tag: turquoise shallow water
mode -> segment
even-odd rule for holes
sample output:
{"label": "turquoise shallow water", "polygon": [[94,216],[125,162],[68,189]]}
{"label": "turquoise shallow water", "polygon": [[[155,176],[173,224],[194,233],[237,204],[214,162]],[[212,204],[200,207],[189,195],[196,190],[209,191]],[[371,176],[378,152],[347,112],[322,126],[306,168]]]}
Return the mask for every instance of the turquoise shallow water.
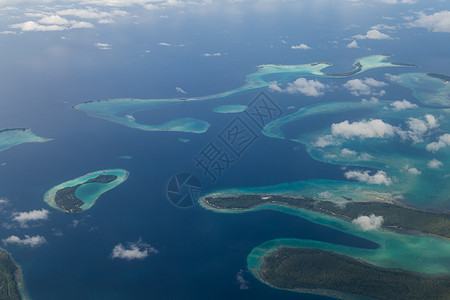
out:
{"label": "turquoise shallow water", "polygon": [[449,83],[437,78],[435,78],[423,73],[404,73],[397,76],[392,79],[399,84],[412,90],[415,96],[418,100],[424,104],[439,106],[450,106],[450,85]]}
{"label": "turquoise shallow water", "polygon": [[223,106],[218,106],[214,108],[213,107],[213,112],[220,113],[239,113],[244,111],[248,108],[247,107],[246,105],[221,105]]}
{"label": "turquoise shallow water", "polygon": [[[45,193],[44,200],[48,205],[56,209],[61,210],[61,208],[54,202],[54,198],[58,190],[67,187],[71,187],[80,184],[82,184],[75,192],[76,197],[86,203],[79,208],[85,211],[92,207],[100,196],[104,193],[114,188],[127,180],[129,174],[126,170],[120,169],[113,169],[109,170],[103,170],[90,173],[72,180],[70,180],[55,186]],[[95,178],[100,175],[114,175],[118,177],[114,181],[107,183],[92,183],[84,184],[89,180]]]}
{"label": "turquoise shallow water", "polygon": [[[284,83],[302,76],[335,77],[346,77],[342,75],[332,75],[322,72],[323,69],[330,66],[330,63],[310,63],[312,64],[292,65],[279,65],[269,64],[259,65],[257,71],[247,76],[245,85],[241,87],[217,94],[198,97],[175,99],[114,99],[103,101],[94,101],[82,103],[74,106],[75,109],[84,111],[90,116],[107,120],[130,128],[148,131],[170,131],[200,133],[206,132],[209,126],[207,122],[201,120],[189,118],[184,118],[169,120],[161,124],[142,124],[137,122],[132,114],[142,111],[154,110],[160,108],[170,106],[182,102],[190,102],[210,100],[225,98],[233,95],[248,91],[267,87],[275,81],[278,83]],[[362,68],[353,74],[354,75],[372,69],[384,67],[402,67],[386,61],[390,56],[386,55],[370,55],[356,60],[354,65],[360,64]]]}
{"label": "turquoise shallow water", "polygon": [[29,129],[8,129],[0,131],[0,152],[11,148],[12,147],[25,143],[29,143],[34,142],[40,143],[50,141],[50,139],[40,137],[36,135]]}
{"label": "turquoise shallow water", "polygon": [[[299,188],[300,183],[285,184],[282,189],[295,191],[299,194],[317,197],[318,194],[327,192],[329,198],[336,201],[342,201],[344,196],[358,201],[369,200],[375,200],[376,194],[382,193],[394,200],[400,200],[410,205],[433,209],[439,208],[450,209],[450,202],[448,196],[450,192],[449,176],[450,166],[446,163],[450,157],[450,147],[444,145],[436,151],[430,151],[430,144],[436,143],[443,134],[450,131],[449,113],[447,109],[417,107],[398,111],[390,106],[396,101],[380,101],[376,103],[358,102],[343,102],[320,104],[302,108],[294,113],[268,124],[264,129],[264,134],[270,137],[288,139],[305,145],[308,152],[314,159],[328,163],[348,166],[348,171],[355,171],[361,173],[370,168],[383,171],[388,181],[380,183],[343,182],[334,184],[330,183],[314,185],[310,182],[305,183]],[[333,133],[333,128],[337,123],[324,122],[321,129],[311,132],[306,132],[296,135],[291,132],[292,137],[287,137],[284,131],[287,125],[294,125],[312,117],[321,118],[322,115],[336,114],[344,112],[350,113],[356,111],[365,111],[365,116],[339,123],[345,125],[348,130],[354,130],[372,120],[378,120],[391,128],[393,133],[377,137],[368,137],[355,135],[348,137]],[[438,163],[437,168],[430,164],[434,161]],[[375,198],[367,195],[374,194]],[[373,175],[375,171],[368,173]]]}

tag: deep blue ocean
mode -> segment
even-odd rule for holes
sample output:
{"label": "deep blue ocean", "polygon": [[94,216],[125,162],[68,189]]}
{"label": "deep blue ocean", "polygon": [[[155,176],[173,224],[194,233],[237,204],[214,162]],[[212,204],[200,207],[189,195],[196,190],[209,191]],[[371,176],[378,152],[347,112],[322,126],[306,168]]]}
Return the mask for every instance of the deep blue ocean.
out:
{"label": "deep blue ocean", "polygon": [[[327,72],[345,72],[351,70],[354,59],[372,54],[394,53],[394,60],[419,65],[413,71],[448,74],[449,58],[443,33],[420,38],[421,43],[433,43],[433,47],[417,47],[417,38],[410,33],[421,35],[423,31],[396,32],[402,43],[390,40],[379,43],[367,40],[367,48],[353,49],[336,48],[330,41],[355,34],[355,29],[344,29],[354,23],[364,29],[381,21],[381,8],[374,8],[373,15],[351,12],[333,12],[317,9],[313,15],[280,7],[278,12],[244,10],[236,15],[216,11],[178,16],[178,21],[168,26],[161,26],[162,20],[141,20],[140,24],[116,24],[87,33],[83,31],[27,33],[20,37],[11,35],[0,36],[2,47],[0,82],[1,99],[0,128],[31,128],[36,135],[54,139],[50,142],[24,144],[0,153],[0,184],[0,196],[8,199],[11,204],[0,212],[2,223],[13,224],[11,213],[46,208],[51,212],[47,221],[25,228],[0,226],[0,239],[12,235],[43,235],[48,243],[33,248],[10,245],[5,247],[22,267],[27,289],[33,299],[326,299],[326,297],[275,290],[261,283],[246,271],[246,257],[255,246],[274,238],[306,238],[359,247],[374,248],[374,243],[289,215],[268,211],[240,214],[217,214],[198,207],[180,209],[169,202],[166,195],[167,184],[172,176],[181,172],[194,173],[201,181],[205,191],[236,187],[262,186],[307,179],[343,179],[341,167],[318,162],[309,157],[302,145],[286,140],[271,139],[263,135],[248,121],[258,135],[256,142],[215,183],[202,174],[202,170],[195,166],[194,157],[238,115],[212,113],[212,107],[225,104],[249,104],[261,89],[210,102],[182,103],[164,109],[135,114],[140,122],[152,124],[187,116],[209,122],[211,126],[205,134],[139,131],[89,116],[71,106],[86,101],[119,98],[169,98],[183,96],[174,89],[181,86],[191,96],[201,96],[229,90],[243,85],[246,75],[255,71],[257,65],[266,63],[299,64],[321,61],[334,62]],[[131,173],[128,180],[116,188],[104,194],[90,210],[80,214],[66,214],[48,207],[43,201],[43,194],[53,186],[93,171],[122,167]],[[286,116],[289,106],[301,107],[315,103],[349,99],[349,94],[336,88],[334,93],[317,98],[275,93],[263,89],[281,108]],[[140,239],[160,251],[142,260],[126,261],[110,258],[113,247],[119,243],[135,242]],[[312,51],[295,52],[281,43],[284,38],[292,44],[303,39],[315,47]],[[401,73],[402,69],[376,69],[359,76],[379,78],[385,73]],[[394,99],[412,95],[407,89],[399,87],[389,95]],[[112,50],[100,51],[92,45],[99,40],[111,42]],[[235,277],[241,269],[249,288],[242,291]],[[320,79],[323,83],[338,86],[347,79]],[[158,42],[183,43],[185,47],[160,47]],[[203,57],[202,53],[222,52],[222,57]],[[191,139],[188,143],[179,142],[179,138]],[[393,7],[392,15],[401,13]],[[62,34],[70,38],[61,41]],[[119,156],[132,156],[128,160]]]}

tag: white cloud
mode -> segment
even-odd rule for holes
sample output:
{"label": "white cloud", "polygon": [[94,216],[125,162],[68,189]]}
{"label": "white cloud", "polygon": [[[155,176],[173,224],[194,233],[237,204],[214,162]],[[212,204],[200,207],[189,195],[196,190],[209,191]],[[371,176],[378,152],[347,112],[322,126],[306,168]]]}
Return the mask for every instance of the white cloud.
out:
{"label": "white cloud", "polygon": [[164,42],[160,42],[159,44],[158,42],[158,45],[168,47],[183,47],[186,45],[182,44],[172,44]]}
{"label": "white cloud", "polygon": [[40,235],[33,236],[25,235],[23,239],[17,236],[13,235],[4,240],[3,238],[3,243],[6,244],[16,244],[26,246],[35,247],[43,244],[47,242],[45,238],[42,236],[38,236]]}
{"label": "white cloud", "polygon": [[66,30],[66,27],[58,25],[42,25],[33,21],[28,21],[22,23],[14,24],[10,25],[11,28],[18,29],[25,32],[32,31],[61,31]]}
{"label": "white cloud", "polygon": [[373,184],[380,185],[384,184],[389,186],[392,182],[392,181],[385,172],[380,170],[378,171],[374,174],[373,175],[369,174],[369,171],[364,171],[354,170],[352,171],[348,171],[344,173],[344,176],[348,179],[353,179],[361,182],[365,182],[369,184]]}
{"label": "white cloud", "polygon": [[413,143],[417,143],[422,142],[425,136],[429,134],[430,130],[437,128],[439,126],[437,121],[435,117],[430,114],[424,115],[424,119],[410,118],[405,122],[408,126],[408,130],[404,130],[398,129],[397,132],[403,140],[412,140]]}
{"label": "white cloud", "polygon": [[40,209],[42,210],[35,210],[27,212],[14,213],[13,216],[13,220],[19,222],[22,227],[26,227],[28,222],[33,221],[37,221],[46,220],[48,219],[49,211],[45,209]]}
{"label": "white cloud", "polygon": [[360,101],[363,103],[375,104],[379,103],[379,99],[375,97],[371,97],[370,99],[364,99],[364,98]]}
{"label": "white cloud", "polygon": [[371,216],[360,216],[352,221],[352,223],[359,226],[365,231],[374,230],[379,229],[382,225],[384,221],[384,220],[383,216],[376,216],[373,214],[369,215]]}
{"label": "white cloud", "polygon": [[249,289],[249,283],[244,277],[244,270],[241,269],[237,274],[236,276],[236,280],[239,285],[239,287],[241,290],[245,290]]}
{"label": "white cloud", "polygon": [[68,20],[57,15],[49,15],[51,16],[46,16],[40,19],[38,22],[39,23],[47,25],[66,25],[70,23],[69,20]]}
{"label": "white cloud", "polygon": [[432,159],[434,160],[429,161],[427,165],[430,169],[439,169],[442,165],[443,167],[443,163],[440,161],[436,159]]}
{"label": "white cloud", "polygon": [[307,45],[303,43],[302,43],[298,45],[295,45],[291,46],[291,50],[292,49],[306,50],[313,49]]}
{"label": "white cloud", "polygon": [[92,28],[96,27],[91,23],[82,21],[81,22],[77,22],[73,23],[70,27],[70,29],[75,29],[88,28]]}
{"label": "white cloud", "polygon": [[395,30],[396,28],[395,26],[391,26],[383,24],[378,24],[370,27],[372,28],[370,29],[377,30]]}
{"label": "white cloud", "polygon": [[417,2],[417,0],[377,0],[380,2],[387,4],[413,4]]}
{"label": "white cloud", "polygon": [[87,22],[70,20],[63,18],[58,15],[53,14],[44,16],[39,20],[37,22],[33,21],[29,21],[21,23],[10,25],[11,28],[19,29],[24,32],[37,31],[60,31],[72,29],[89,28],[94,28],[93,24]]}
{"label": "white cloud", "polygon": [[415,104],[413,104],[405,99],[401,100],[403,101],[396,101],[390,104],[393,108],[393,110],[398,111],[408,109],[415,108],[419,107]]}
{"label": "white cloud", "polygon": [[128,260],[140,259],[144,259],[150,255],[148,254],[157,254],[159,251],[148,244],[143,242],[140,240],[134,243],[129,242],[127,248],[120,243],[115,246],[112,251],[111,256],[114,260],[116,258]]}
{"label": "white cloud", "polygon": [[174,88],[177,89],[175,90],[181,93],[186,94],[187,94],[187,92],[181,88],[179,87]]}
{"label": "white cloud", "polygon": [[346,82],[343,86],[344,87],[349,90],[352,94],[356,96],[367,95],[379,95],[381,96],[385,94],[385,91],[383,90],[379,92],[375,92],[373,88],[377,88],[381,87],[386,86],[388,85],[384,82],[375,80],[376,79],[370,78],[366,78],[362,80],[360,79],[353,79]]}
{"label": "white cloud", "polygon": [[349,121],[347,120],[340,123],[333,123],[331,129],[333,135],[341,136],[345,138],[351,138],[355,137],[364,138],[381,138],[390,137],[394,136],[395,132],[395,128],[390,124],[386,123],[379,119],[372,119],[368,121],[364,121],[349,123]]}
{"label": "white cloud", "polygon": [[74,16],[83,19],[107,19],[111,18],[115,16],[125,16],[129,14],[127,12],[122,10],[116,9],[110,12],[98,11],[100,10],[92,8],[88,7],[90,8],[76,9],[68,9],[57,11],[58,16],[59,15],[68,16]]}
{"label": "white cloud", "polygon": [[404,168],[405,171],[411,174],[415,175],[419,175],[421,174],[421,170],[420,172],[417,168],[410,168],[407,164]]}
{"label": "white cloud", "polygon": [[219,52],[215,52],[217,53],[206,53],[202,54],[202,56],[207,57],[221,56],[222,54]]}
{"label": "white cloud", "polygon": [[388,35],[380,32],[380,31],[373,29],[371,30],[370,30],[364,35],[357,35],[353,36],[353,38],[358,39],[370,39],[377,40],[386,39],[390,39],[392,38]]}
{"label": "white cloud", "polygon": [[442,148],[447,147],[445,146],[450,146],[450,134],[445,134],[441,136],[440,136],[437,142],[433,142],[427,145],[426,148],[428,151],[435,152]]}
{"label": "white cloud", "polygon": [[353,41],[347,44],[346,47],[349,48],[359,48],[359,46],[356,40],[353,40]]}
{"label": "white cloud", "polygon": [[108,50],[112,49],[112,45],[107,43],[96,43],[95,46],[102,50]]}
{"label": "white cloud", "polygon": [[443,32],[450,33],[450,10],[444,10],[431,15],[427,15],[421,12],[416,20],[409,24],[414,27],[418,27],[425,28],[434,32]]}
{"label": "white cloud", "polygon": [[400,76],[389,74],[391,73],[385,73],[385,77],[389,80],[393,82],[396,82],[400,80],[401,78]]}
{"label": "white cloud", "polygon": [[5,198],[0,198],[0,206],[3,205],[5,205],[9,203],[9,201]]}
{"label": "white cloud", "polygon": [[358,152],[345,148],[344,147],[341,151],[341,156],[343,156],[345,158],[350,158],[356,160],[369,160],[373,158],[374,157],[367,153],[363,153],[359,154]]}
{"label": "white cloud", "polygon": [[337,142],[332,135],[327,135],[323,136],[320,136],[313,144],[313,146],[321,148],[327,147],[328,146],[337,144]]}
{"label": "white cloud", "polygon": [[299,78],[292,83],[288,83],[286,88],[280,88],[276,82],[272,83],[269,87],[270,90],[280,92],[287,92],[290,94],[294,94],[299,93],[303,94],[307,96],[311,96],[315,97],[324,95],[324,90],[328,87],[317,80],[308,80],[304,78]]}

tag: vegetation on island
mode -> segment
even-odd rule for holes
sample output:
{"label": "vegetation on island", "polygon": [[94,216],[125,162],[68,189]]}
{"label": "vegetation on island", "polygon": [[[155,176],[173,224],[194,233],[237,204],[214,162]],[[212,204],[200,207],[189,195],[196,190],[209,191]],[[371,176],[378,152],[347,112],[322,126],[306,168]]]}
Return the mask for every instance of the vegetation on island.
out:
{"label": "vegetation on island", "polygon": [[348,77],[354,75],[362,70],[362,64],[360,62],[356,62],[354,65],[356,68],[352,71],[344,73],[324,74],[325,76],[336,77]]}
{"label": "vegetation on island", "polygon": [[19,291],[17,286],[16,277],[20,271],[15,263],[12,259],[10,255],[4,250],[0,248],[0,299],[6,299],[10,300],[21,299]]}
{"label": "vegetation on island", "polygon": [[383,216],[383,226],[393,229],[401,229],[435,235],[447,238],[450,238],[450,214],[429,212],[395,204],[383,202],[355,202],[349,201],[345,205],[339,206],[335,203],[330,201],[319,201],[309,197],[291,197],[274,195],[242,194],[242,195],[226,197],[217,197],[207,196],[203,200],[212,207],[220,209],[248,209],[264,203],[278,203],[309,210],[318,211],[350,220],[354,219],[360,216],[373,214],[379,216]]}
{"label": "vegetation on island", "polygon": [[433,73],[427,73],[428,76],[440,79],[444,81],[445,82],[446,82],[450,81],[450,76],[445,75],[441,74]]}
{"label": "vegetation on island", "polygon": [[257,273],[262,280],[275,287],[285,289],[332,295],[339,298],[345,292],[345,298],[354,298],[348,295],[361,295],[378,299],[396,299],[400,300],[427,299],[450,299],[450,277],[425,275],[397,270],[383,269],[349,257],[324,250],[304,248],[292,248],[284,247],[264,257],[262,267]]}
{"label": "vegetation on island", "polygon": [[83,211],[80,206],[85,205],[83,201],[76,197],[76,191],[80,186],[91,183],[97,183],[106,184],[112,182],[117,179],[117,175],[105,175],[101,174],[96,177],[89,180],[83,183],[75,185],[70,187],[66,187],[58,190],[55,195],[54,201],[63,211],[71,213],[78,213]]}

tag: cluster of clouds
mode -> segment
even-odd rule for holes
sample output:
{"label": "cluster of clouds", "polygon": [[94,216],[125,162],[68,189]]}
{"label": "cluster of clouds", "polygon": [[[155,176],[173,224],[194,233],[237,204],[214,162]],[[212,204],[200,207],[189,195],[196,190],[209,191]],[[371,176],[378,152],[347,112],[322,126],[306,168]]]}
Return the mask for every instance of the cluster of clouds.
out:
{"label": "cluster of clouds", "polygon": [[123,259],[128,261],[137,259],[140,260],[147,258],[151,254],[156,254],[160,252],[150,245],[143,242],[140,239],[136,242],[128,242],[126,247],[121,243],[117,244],[113,249],[111,255],[111,259]]}
{"label": "cluster of clouds", "polygon": [[28,223],[32,221],[41,221],[46,220],[48,219],[49,211],[45,209],[40,209],[42,210],[34,210],[27,212],[22,212],[14,213],[13,216],[13,220],[19,222],[20,226],[24,228],[28,227]]}
{"label": "cluster of clouds", "polygon": [[328,86],[315,79],[298,78],[294,82],[290,83],[289,82],[285,88],[280,87],[277,82],[270,83],[269,90],[277,92],[286,92],[290,94],[296,94],[300,93],[307,96],[312,96],[314,97],[323,96],[325,91],[328,87]]}
{"label": "cluster of clouds", "polygon": [[378,92],[375,89],[387,86],[387,83],[386,83],[382,81],[375,80],[374,78],[366,78],[364,79],[354,79],[347,81],[344,85],[343,83],[343,87],[349,90],[351,94],[356,96],[367,95],[383,96],[386,93],[384,89]]}
{"label": "cluster of clouds", "polygon": [[382,138],[391,137],[395,135],[395,127],[379,119],[372,119],[368,121],[360,121],[351,123],[347,120],[340,123],[336,123],[332,124],[331,129],[332,135],[347,138],[347,139],[355,137],[363,138]]}
{"label": "cluster of clouds", "polygon": [[3,243],[6,245],[10,244],[14,244],[22,246],[27,246],[34,247],[39,246],[46,243],[47,242],[45,238],[45,237],[39,235],[33,236],[25,235],[23,239],[15,235],[11,235],[11,236],[5,239],[3,239]]}
{"label": "cluster of clouds", "polygon": [[356,180],[360,182],[364,182],[369,184],[382,185],[386,185],[388,186],[392,184],[392,179],[388,176],[386,172],[380,170],[373,174],[372,173],[371,175],[369,171],[352,170],[344,173],[344,176],[348,179]]}
{"label": "cluster of clouds", "polygon": [[244,277],[245,270],[240,269],[236,276],[236,281],[239,285],[239,287],[241,290],[245,290],[249,289],[249,283]]}
{"label": "cluster of clouds", "polygon": [[341,156],[348,159],[349,158],[353,160],[363,161],[367,161],[373,159],[373,156],[367,153],[359,153],[353,150],[351,150],[347,148],[343,148],[341,151]]}
{"label": "cluster of clouds", "polygon": [[426,148],[427,150],[431,152],[435,152],[442,148],[449,146],[450,146],[450,134],[446,133],[447,134],[442,135],[439,137],[437,142],[433,142],[427,145]]}
{"label": "cluster of clouds", "polygon": [[430,15],[426,15],[425,13],[421,12],[418,14],[418,18],[409,24],[410,26],[415,27],[425,28],[433,32],[441,32],[450,33],[450,10],[444,10]]}
{"label": "cluster of clouds", "polygon": [[[116,18],[130,15],[125,9],[134,6],[140,6],[150,10],[172,7],[180,7],[188,5],[200,5],[210,3],[208,0],[191,1],[163,0],[97,0],[67,1],[66,6],[56,5],[57,0],[37,1],[21,1],[4,0],[0,2],[0,6],[5,6],[13,11],[16,5],[27,4],[30,6],[25,15],[28,19],[27,21],[10,25],[10,28],[19,30],[23,32],[42,31],[60,31],[83,28],[87,29],[95,27],[94,23],[101,24],[107,24],[114,23]],[[40,5],[38,9],[32,10],[33,4]],[[5,31],[2,33],[15,33],[15,31]]]}
{"label": "cluster of clouds", "polygon": [[[336,138],[352,139],[357,138],[361,139],[372,138],[391,138],[396,136],[400,137],[403,141],[411,141],[415,143],[423,142],[425,137],[431,134],[439,125],[437,120],[432,114],[427,114],[422,118],[415,118],[411,117],[405,122],[406,128],[404,129],[398,126],[394,126],[379,119],[375,119],[356,121],[351,123],[347,120],[339,123],[333,123],[331,126],[331,135],[320,136],[313,145],[322,148],[327,146],[339,144]],[[436,151],[443,147],[449,145],[450,135],[444,135],[439,138],[439,141],[429,144],[427,148],[430,151]]]}
{"label": "cluster of clouds", "polygon": [[101,11],[96,8],[89,7],[85,8],[72,8],[53,11],[49,11],[29,12],[24,15],[27,17],[35,19],[24,22],[13,24],[9,26],[14,29],[19,29],[24,32],[33,31],[61,31],[73,29],[89,28],[93,28],[96,26],[91,22],[95,21],[100,24],[104,24],[113,23],[113,19],[116,17],[122,17],[128,15],[128,13],[122,10],[116,9],[109,11]]}
{"label": "cluster of clouds", "polygon": [[425,137],[431,133],[433,129],[436,129],[439,125],[437,120],[434,116],[430,114],[426,114],[423,119],[415,118],[411,117],[406,121],[407,129],[403,130],[398,128],[396,130],[397,134],[404,140],[410,140],[415,143],[423,142]]}
{"label": "cluster of clouds", "polygon": [[360,216],[352,221],[352,223],[359,226],[365,231],[375,230],[380,228],[383,224],[384,220],[383,216],[377,216],[373,214],[372,214],[368,216]]}

